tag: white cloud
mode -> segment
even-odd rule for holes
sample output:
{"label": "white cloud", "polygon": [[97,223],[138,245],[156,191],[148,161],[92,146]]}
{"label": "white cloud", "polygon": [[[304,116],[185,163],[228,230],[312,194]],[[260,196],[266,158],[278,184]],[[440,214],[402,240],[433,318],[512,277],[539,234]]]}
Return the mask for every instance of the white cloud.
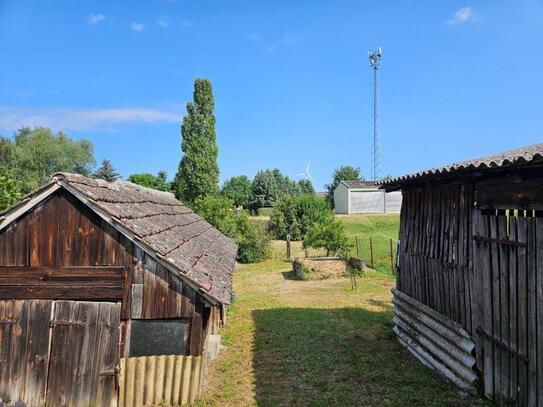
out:
{"label": "white cloud", "polygon": [[277,47],[274,45],[270,45],[265,47],[266,51],[271,52],[275,51]]}
{"label": "white cloud", "polygon": [[194,24],[190,21],[186,20],[182,20],[180,23],[181,27],[187,28],[191,28],[193,25]]}
{"label": "white cloud", "polygon": [[294,36],[290,35],[285,35],[283,39],[284,43],[287,45],[293,45],[298,42],[298,38]]}
{"label": "white cloud", "polygon": [[141,23],[134,22],[132,23],[131,24],[131,28],[133,31],[140,32],[144,30],[145,29],[145,25]]}
{"label": "white cloud", "polygon": [[105,20],[105,16],[102,14],[92,14],[88,16],[88,22],[93,25],[97,24]]}
{"label": "white cloud", "polygon": [[178,123],[181,119],[178,111],[142,108],[81,109],[63,108],[53,108],[35,109],[17,108],[6,106],[0,106],[0,131],[14,131],[23,126],[33,127],[38,126],[43,126],[58,130],[88,131],[97,130],[109,130],[117,124],[138,123],[154,124],[159,123]]}
{"label": "white cloud", "polygon": [[463,24],[463,23],[471,21],[476,21],[477,19],[474,9],[472,7],[466,6],[467,7],[463,7],[456,11],[452,18],[448,20],[448,24],[455,25]]}
{"label": "white cloud", "polygon": [[258,41],[262,39],[262,36],[259,34],[249,34],[248,37],[249,40],[254,42]]}
{"label": "white cloud", "polygon": [[159,19],[158,22],[157,22],[160,27],[167,27],[169,26],[169,22],[168,18],[161,18],[163,19]]}

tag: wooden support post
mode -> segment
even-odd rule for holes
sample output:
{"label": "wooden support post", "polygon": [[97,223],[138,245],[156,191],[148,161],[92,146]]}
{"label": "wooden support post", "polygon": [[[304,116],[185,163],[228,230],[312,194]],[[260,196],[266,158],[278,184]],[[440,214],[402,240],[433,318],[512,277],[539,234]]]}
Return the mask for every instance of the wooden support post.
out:
{"label": "wooden support post", "polygon": [[393,246],[393,242],[391,238],[390,240],[390,257],[391,271],[394,275],[394,261]]}
{"label": "wooden support post", "polygon": [[360,251],[359,244],[359,240],[357,236],[355,236],[356,248],[357,259],[358,258],[360,258]]}
{"label": "wooden support post", "polygon": [[370,251],[371,263],[371,267],[374,268],[374,260],[373,247],[372,240],[371,236],[369,240],[370,242]]}
{"label": "wooden support post", "polygon": [[291,244],[291,239],[290,234],[287,234],[286,244],[287,246],[287,257],[289,261],[292,261]]}

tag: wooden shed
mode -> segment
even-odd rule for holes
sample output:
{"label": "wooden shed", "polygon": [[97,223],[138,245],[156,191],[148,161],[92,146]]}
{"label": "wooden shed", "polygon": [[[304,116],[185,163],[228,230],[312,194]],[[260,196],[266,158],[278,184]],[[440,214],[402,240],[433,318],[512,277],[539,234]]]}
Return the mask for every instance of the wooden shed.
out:
{"label": "wooden shed", "polygon": [[215,333],[225,314],[225,307],[230,301],[233,269],[235,265],[236,245],[169,193],[156,191],[123,181],[110,183],[73,174],[60,173],[54,176],[51,182],[23,199],[19,204],[0,214],[0,402],[32,406],[106,406],[119,404],[118,374],[121,358],[160,355],[201,355],[209,335]]}
{"label": "wooden shed", "polygon": [[382,185],[386,191],[403,190],[401,218],[397,285],[394,291],[394,329],[401,343],[424,363],[436,369],[463,389],[475,391],[478,385],[487,397],[496,400],[510,399],[522,406],[543,406],[543,143],[490,156],[458,163],[393,179]]}

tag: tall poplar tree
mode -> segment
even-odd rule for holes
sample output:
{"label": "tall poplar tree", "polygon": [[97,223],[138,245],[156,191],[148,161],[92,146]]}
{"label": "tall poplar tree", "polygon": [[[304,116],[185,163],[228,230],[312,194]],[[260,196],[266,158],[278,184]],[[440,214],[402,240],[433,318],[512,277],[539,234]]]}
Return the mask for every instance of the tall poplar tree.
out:
{"label": "tall poplar tree", "polygon": [[184,154],[180,162],[178,170],[173,183],[174,192],[178,198],[188,203],[192,203],[198,198],[218,193],[219,170],[217,161],[218,155],[218,147],[216,141],[214,109],[214,101],[211,82],[207,79],[196,79],[194,87],[193,102],[187,103],[187,115],[183,118],[183,122],[181,127],[182,139],[181,147]]}

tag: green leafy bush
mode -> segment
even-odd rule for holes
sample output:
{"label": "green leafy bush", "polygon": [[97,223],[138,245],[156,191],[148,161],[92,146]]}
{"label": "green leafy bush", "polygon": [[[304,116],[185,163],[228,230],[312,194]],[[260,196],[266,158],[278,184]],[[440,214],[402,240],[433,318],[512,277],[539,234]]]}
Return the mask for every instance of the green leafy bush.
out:
{"label": "green leafy bush", "polygon": [[192,209],[201,216],[208,222],[224,234],[232,238],[236,237],[237,228],[236,221],[236,214],[233,210],[233,201],[224,197],[214,195],[210,195],[201,198],[197,198],[192,205]]}
{"label": "green leafy bush", "polygon": [[156,176],[152,174],[148,173],[138,173],[130,175],[127,180],[133,183],[149,188],[156,189],[156,190],[170,192],[171,190],[171,184],[167,180],[167,173],[164,171],[159,171]]}
{"label": "green leafy bush", "polygon": [[268,254],[270,237],[264,227],[260,223],[251,222],[246,212],[232,209],[234,204],[232,200],[221,196],[207,196],[205,197],[196,199],[193,205],[193,210],[205,219],[217,229],[227,236],[235,240],[238,245],[238,249],[237,260],[242,263],[251,263],[261,261],[267,258]]}
{"label": "green leafy bush", "polygon": [[328,203],[323,198],[313,195],[309,195],[292,196],[288,196],[280,200],[275,206],[270,217],[269,227],[277,239],[285,239],[289,233],[292,240],[303,240],[310,229],[315,225],[334,218],[333,213]]}
{"label": "green leafy bush", "polygon": [[0,170],[0,211],[1,211],[11,206],[19,200],[20,194],[19,188],[17,186],[15,181],[2,174]]}
{"label": "green leafy bush", "polygon": [[245,213],[238,213],[237,226],[238,229],[237,233],[236,242],[238,245],[238,253],[237,260],[241,263],[253,263],[262,261],[269,257],[269,250],[270,236],[267,231],[265,225],[259,222],[252,222]]}
{"label": "green leafy bush", "polygon": [[334,218],[331,218],[322,223],[315,224],[307,233],[303,241],[304,248],[310,247],[315,249],[322,248],[326,250],[327,256],[334,255],[344,258],[346,258],[352,245],[346,235],[343,224]]}

